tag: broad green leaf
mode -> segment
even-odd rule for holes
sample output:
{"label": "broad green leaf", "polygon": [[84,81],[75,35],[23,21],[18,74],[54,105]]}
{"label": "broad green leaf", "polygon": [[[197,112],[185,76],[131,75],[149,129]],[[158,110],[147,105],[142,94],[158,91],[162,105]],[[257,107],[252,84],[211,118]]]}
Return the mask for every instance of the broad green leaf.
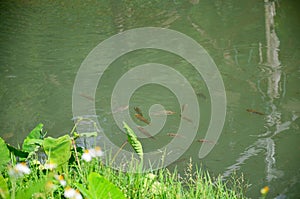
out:
{"label": "broad green leaf", "polygon": [[4,165],[5,167],[8,165],[6,165],[10,160],[10,154],[6,144],[4,140],[0,137],[0,170],[1,172]]}
{"label": "broad green leaf", "polygon": [[124,122],[123,123],[125,131],[126,129],[128,141],[135,151],[139,156],[142,161],[143,159],[143,150],[142,145],[137,138],[137,137],[133,130]]}
{"label": "broad green leaf", "polygon": [[35,138],[28,140],[27,144],[30,145],[37,145],[42,146],[43,144],[43,140],[41,139],[33,139]]}
{"label": "broad green leaf", "polygon": [[[42,133],[43,125],[44,124],[40,123],[33,129],[25,139],[22,146],[23,151],[30,152],[36,151],[39,146],[38,142],[35,140],[42,140]],[[36,141],[33,141],[34,140]]]}
{"label": "broad green leaf", "polygon": [[3,176],[0,174],[0,198],[6,199],[7,197],[7,199],[10,198],[8,187],[6,182]]}
{"label": "broad green leaf", "polygon": [[70,159],[71,155],[71,139],[69,135],[67,135],[57,138],[48,137],[44,139],[43,146],[44,150],[48,157],[48,160],[52,163],[54,163],[58,165],[59,166],[65,163]]}
{"label": "broad green leaf", "polygon": [[78,184],[77,183],[77,187],[80,191],[86,198],[93,199],[104,199],[102,198],[109,199],[125,199],[125,197],[120,189],[102,176],[97,173],[93,172],[89,174],[88,179],[88,190],[84,188],[83,187],[82,185]]}
{"label": "broad green leaf", "polygon": [[15,156],[26,159],[28,157],[29,153],[16,148],[15,147],[10,145],[11,144],[6,143],[7,147],[11,153],[13,153]]}

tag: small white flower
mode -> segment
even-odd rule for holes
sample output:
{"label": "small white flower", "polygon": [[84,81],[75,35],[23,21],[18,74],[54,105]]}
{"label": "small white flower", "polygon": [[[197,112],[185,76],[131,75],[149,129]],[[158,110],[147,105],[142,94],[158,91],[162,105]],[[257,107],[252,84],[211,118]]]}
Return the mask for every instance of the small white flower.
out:
{"label": "small white flower", "polygon": [[21,177],[25,174],[30,174],[30,172],[31,172],[29,168],[26,164],[25,162],[21,162],[23,163],[19,163],[14,166],[14,168],[10,167],[9,166],[8,172],[11,177]]}
{"label": "small white flower", "polygon": [[18,172],[15,168],[9,167],[8,172],[9,176],[14,177],[19,177],[23,176],[23,174]]}
{"label": "small white flower", "polygon": [[74,198],[74,197],[76,193],[75,189],[68,187],[66,189],[65,187],[64,196],[67,198]]}
{"label": "small white flower", "polygon": [[15,167],[15,169],[21,173],[26,174],[30,174],[30,172],[31,172],[29,168],[26,164],[25,162],[21,162],[23,163],[18,163]]}
{"label": "small white flower", "polygon": [[59,181],[59,182],[62,186],[66,186],[66,181],[64,179],[63,175],[55,175],[55,179]]}
{"label": "small white flower", "polygon": [[64,195],[66,198],[77,199],[83,199],[83,198],[79,191],[69,187],[68,186],[65,190]]}
{"label": "small white flower", "polygon": [[103,156],[103,152],[99,146],[97,146],[94,148],[84,150],[84,153],[83,153],[81,158],[87,162],[89,162],[94,158]]}
{"label": "small white flower", "polygon": [[96,146],[94,150],[95,156],[95,157],[99,157],[103,156],[103,152],[99,146]]}
{"label": "small white flower", "polygon": [[83,153],[81,158],[87,162],[90,162],[92,160],[92,156],[90,152],[90,150],[85,150],[84,153]]}
{"label": "small white flower", "polygon": [[79,191],[78,190],[74,191],[76,192],[74,198],[75,199],[83,199],[83,198]]}
{"label": "small white flower", "polygon": [[95,159],[96,155],[95,149],[88,149],[89,153],[93,159],[94,157]]}

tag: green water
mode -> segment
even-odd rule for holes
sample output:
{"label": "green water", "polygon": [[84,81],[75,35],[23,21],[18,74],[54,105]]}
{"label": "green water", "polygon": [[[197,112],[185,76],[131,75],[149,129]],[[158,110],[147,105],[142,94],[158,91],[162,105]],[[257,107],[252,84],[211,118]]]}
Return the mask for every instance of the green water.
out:
{"label": "green water", "polygon": [[[300,32],[298,8],[294,1],[275,1],[276,17],[269,11],[273,4],[250,0],[240,1],[236,0],[222,1],[197,0],[183,1],[125,1],[51,1],[21,1],[1,2],[0,40],[1,44],[0,81],[0,123],[1,129],[0,134],[6,141],[15,145],[22,142],[27,133],[39,122],[44,123],[49,135],[58,136],[69,132],[73,125],[72,104],[72,94],[75,77],[82,62],[92,49],[107,38],[123,31],[141,27],[162,27],[182,32],[195,40],[205,48],[216,64],[222,76],[226,90],[227,102],[226,120],[221,136],[210,154],[199,161],[198,154],[201,144],[195,141],[180,159],[170,167],[177,165],[180,169],[186,165],[191,155],[195,163],[203,166],[214,175],[223,175],[225,179],[236,171],[243,174],[251,185],[246,193],[249,197],[258,198],[260,189],[267,184],[270,188],[270,198],[296,198],[300,193],[299,121],[300,110],[299,73],[300,40],[298,38]],[[211,103],[208,90],[202,78],[188,62],[173,54],[149,49],[129,53],[113,62],[105,72],[98,85],[95,101],[98,119],[107,137],[120,146],[124,136],[114,122],[110,108],[112,89],[122,74],[138,65],[153,62],[165,64],[181,72],[189,81],[197,95],[201,112],[201,118],[196,139],[203,139],[209,123]],[[130,99],[129,111],[137,125],[145,125],[134,118],[133,106],[139,106],[145,113],[154,104],[160,103],[167,109],[177,113],[168,117],[165,126],[156,136],[156,140],[142,139],[144,150],[149,151],[164,145],[174,139],[166,134],[176,132],[180,120],[179,113],[181,108],[174,94],[167,89],[158,85],[147,85],[138,89]],[[252,109],[266,114],[264,115],[249,113],[245,109]],[[269,26],[273,31],[267,31]],[[273,18],[274,24],[270,25]]]}

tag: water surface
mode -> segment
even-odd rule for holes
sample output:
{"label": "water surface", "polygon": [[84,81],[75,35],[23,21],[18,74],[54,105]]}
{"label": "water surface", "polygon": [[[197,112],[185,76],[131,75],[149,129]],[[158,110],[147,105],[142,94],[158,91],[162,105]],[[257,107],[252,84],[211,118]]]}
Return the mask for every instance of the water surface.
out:
{"label": "water surface", "polygon": [[[278,196],[293,198],[300,194],[299,128],[300,103],[299,98],[299,32],[297,3],[290,1],[281,1],[269,2],[248,0],[244,1],[231,0],[227,1],[192,0],[190,1],[167,1],[163,2],[135,1],[76,1],[68,2],[16,1],[1,3],[0,39],[1,43],[0,84],[0,117],[1,135],[6,141],[15,145],[19,144],[33,127],[40,122],[44,123],[49,136],[58,136],[69,132],[73,125],[72,116],[72,90],[77,71],[85,58],[94,47],[104,40],[118,33],[134,28],[149,26],[167,28],[181,32],[193,38],[206,49],[216,64],[222,76],[226,90],[227,100],[227,110],[225,125],[220,138],[211,153],[202,160],[197,159],[201,143],[195,141],[175,165],[182,169],[187,164],[189,157],[193,157],[195,163],[203,166],[214,175],[221,175],[226,179],[236,171],[243,174],[250,185],[246,195],[253,198],[258,198],[260,188],[269,185],[271,198]],[[191,65],[177,55],[157,50],[148,49],[129,53],[112,63],[99,83],[95,97],[98,119],[107,135],[114,143],[121,145],[123,141],[119,138],[123,136],[113,119],[110,108],[110,98],[114,84],[128,70],[138,65],[152,62],[161,63],[172,67],[182,73],[189,81],[197,95],[201,112],[201,119],[196,139],[203,139],[210,119],[210,97],[204,81]],[[156,85],[146,85],[135,92],[130,101],[129,111],[137,125],[144,126],[142,122],[134,119],[134,106],[138,106],[146,113],[153,104],[161,103],[167,109],[178,113],[169,116],[163,129],[154,137],[158,139],[141,139],[146,152],[164,145],[174,139],[166,134],[176,132],[180,118],[178,114],[181,109],[175,95],[166,88]],[[247,112],[246,108],[263,113],[264,115]]]}

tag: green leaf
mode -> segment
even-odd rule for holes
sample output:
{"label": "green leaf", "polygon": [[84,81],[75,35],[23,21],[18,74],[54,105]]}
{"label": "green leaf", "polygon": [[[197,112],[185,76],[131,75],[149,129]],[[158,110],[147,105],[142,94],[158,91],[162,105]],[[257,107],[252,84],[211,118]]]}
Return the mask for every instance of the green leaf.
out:
{"label": "green leaf", "polygon": [[7,199],[11,197],[10,196],[7,184],[3,176],[0,174],[0,198],[6,199],[7,197]]}
{"label": "green leaf", "polygon": [[39,147],[39,144],[40,142],[36,140],[42,140],[43,136],[42,135],[43,124],[41,123],[40,123],[33,129],[25,139],[22,146],[23,151],[30,152],[36,151]]}
{"label": "green leaf", "polygon": [[70,159],[71,155],[71,139],[69,135],[67,135],[57,138],[48,137],[44,139],[43,146],[44,150],[48,157],[48,161],[49,161],[58,165],[59,166],[65,163]]}
{"label": "green leaf", "polygon": [[29,153],[16,148],[15,147],[10,145],[11,144],[6,143],[7,147],[11,153],[13,153],[15,156],[26,159],[28,157]]}
{"label": "green leaf", "polygon": [[128,141],[133,148],[140,158],[142,161],[143,159],[143,150],[142,145],[139,140],[138,140],[136,135],[132,129],[124,122],[123,121],[124,127],[125,131],[126,129]]}
{"label": "green leaf", "polygon": [[86,198],[93,199],[100,199],[104,198],[109,199],[125,199],[125,197],[121,190],[116,186],[108,180],[106,179],[102,176],[97,173],[93,172],[89,174],[88,179],[88,190],[83,187],[83,186],[79,184],[75,184],[80,191]]}
{"label": "green leaf", "polygon": [[28,140],[27,144],[30,145],[37,145],[42,146],[43,144],[43,140],[41,139],[33,139],[35,138]]}
{"label": "green leaf", "polygon": [[75,184],[75,185],[82,194],[83,195],[86,197],[84,198],[93,199],[93,195],[89,192],[90,191],[86,189],[82,184],[76,183]]}
{"label": "green leaf", "polygon": [[10,160],[10,154],[8,149],[4,140],[0,137],[0,171],[2,171],[2,169],[5,165],[5,167],[8,165],[6,165]]}

